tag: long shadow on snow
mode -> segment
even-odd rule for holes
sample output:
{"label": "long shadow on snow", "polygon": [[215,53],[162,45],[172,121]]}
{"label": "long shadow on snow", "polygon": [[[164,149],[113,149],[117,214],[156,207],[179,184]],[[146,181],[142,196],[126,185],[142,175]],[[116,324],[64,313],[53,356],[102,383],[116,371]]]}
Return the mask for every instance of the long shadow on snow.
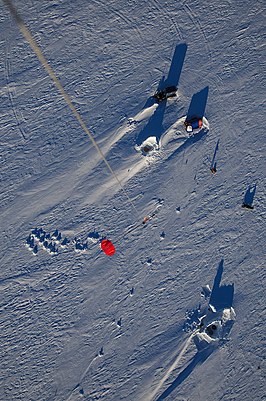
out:
{"label": "long shadow on snow", "polygon": [[[192,97],[188,111],[187,115],[186,120],[190,120],[194,117],[203,118],[204,115],[207,102],[209,87],[207,86],[199,92],[195,93]],[[174,157],[178,154],[183,151],[188,147],[202,139],[207,133],[207,129],[202,129],[202,130],[197,133],[197,134],[190,137],[169,156],[168,160],[169,160]]]}
{"label": "long shadow on snow", "polygon": [[186,119],[189,121],[190,120],[194,117],[203,118],[205,111],[208,96],[209,88],[208,86],[193,95],[191,100]]}
{"label": "long shadow on snow", "polygon": [[185,44],[181,44],[176,46],[172,60],[167,78],[165,79],[167,80],[163,79],[166,78],[163,76],[158,87],[158,90],[161,90],[167,88],[165,87],[173,86],[178,87],[180,77],[187,49],[187,45]]}
{"label": "long shadow on snow", "polygon": [[[165,76],[162,76],[156,91],[162,90],[169,86],[174,86],[178,88],[179,81],[184,62],[185,57],[187,49],[187,45],[184,43],[176,46],[171,63],[168,75],[165,80]],[[149,127],[146,130],[146,126],[144,129],[139,135],[136,142],[138,146],[146,139],[150,136],[156,136],[157,140],[159,140],[163,130],[158,129],[157,135],[153,134],[149,134],[151,126],[154,129],[154,122],[156,122],[156,119],[148,122]],[[155,103],[155,98],[151,97],[147,99],[143,109],[150,107]],[[166,100],[165,102],[164,110],[166,105]],[[162,124],[163,117],[160,124]]]}
{"label": "long shadow on snow", "polygon": [[[178,88],[181,73],[183,66],[186,53],[187,49],[188,46],[184,43],[176,46],[171,63],[168,75],[166,79],[165,80],[165,76],[162,76],[162,77],[157,88],[157,91],[162,90],[169,86],[174,86]],[[152,106],[155,102],[154,98],[150,96],[147,100],[144,107],[145,108]]]}
{"label": "long shadow on snow", "polygon": [[219,264],[216,275],[214,281],[209,303],[211,305],[218,311],[223,309],[232,307],[234,294],[234,284],[230,284],[226,285],[225,284],[221,285],[220,284],[222,278],[224,261],[223,258]]}
{"label": "long shadow on snow", "polygon": [[253,208],[252,204],[253,204],[254,197],[256,192],[256,184],[253,186],[249,186],[247,190],[246,191],[243,202],[243,207],[245,206],[251,208]]}
{"label": "long shadow on snow", "polygon": [[217,165],[216,158],[219,147],[219,145],[220,139],[217,140],[219,141],[217,141],[213,156],[210,167],[210,169],[214,168],[215,170],[217,169]]}
{"label": "long shadow on snow", "polygon": [[207,358],[211,355],[215,348],[214,347],[210,347],[210,348],[197,352],[197,353],[192,359],[188,366],[183,370],[182,370],[178,376],[174,381],[159,397],[156,401],[162,401],[164,400],[190,375],[197,365],[200,365],[205,362]]}

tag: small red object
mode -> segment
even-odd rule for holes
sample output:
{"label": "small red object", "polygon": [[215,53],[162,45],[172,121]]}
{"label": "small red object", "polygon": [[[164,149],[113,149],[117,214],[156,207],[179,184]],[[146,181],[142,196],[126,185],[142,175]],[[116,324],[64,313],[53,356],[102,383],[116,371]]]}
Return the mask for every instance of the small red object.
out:
{"label": "small red object", "polygon": [[146,216],[143,218],[143,222],[142,223],[144,224],[151,218],[148,216]]}
{"label": "small red object", "polygon": [[109,256],[113,256],[116,251],[116,250],[113,244],[110,240],[106,239],[105,239],[103,240],[102,240],[100,245],[102,250],[103,250],[105,254]]}

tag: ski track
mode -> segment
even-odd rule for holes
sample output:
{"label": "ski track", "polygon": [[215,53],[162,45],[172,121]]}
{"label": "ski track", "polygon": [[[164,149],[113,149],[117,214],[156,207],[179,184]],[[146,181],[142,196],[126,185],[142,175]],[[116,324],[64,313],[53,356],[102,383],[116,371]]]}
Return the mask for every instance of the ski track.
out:
{"label": "ski track", "polygon": [[170,367],[169,367],[164,375],[157,385],[152,393],[145,398],[145,401],[153,401],[164,384],[171,374],[177,367],[180,361],[188,348],[193,337],[199,330],[197,329],[191,334],[185,342],[178,356]]}
{"label": "ski track", "polygon": [[10,83],[11,67],[10,63],[11,53],[10,46],[7,42],[6,46],[5,63],[5,73],[7,89],[9,99],[15,119],[17,127],[21,136],[24,141],[26,140],[26,136],[20,121],[16,108],[14,104],[13,93],[12,93],[14,89],[12,89]]}
{"label": "ski track", "polygon": [[[174,28],[180,39],[183,41],[183,36],[181,31],[178,25],[175,21],[170,12],[167,11],[167,8],[165,8],[165,13],[170,20],[172,25]],[[161,5],[158,0],[153,0],[153,2],[155,5],[160,14],[164,14],[163,13],[164,8]],[[167,19],[166,17],[165,19]]]}
{"label": "ski track", "polygon": [[[95,360],[99,358],[98,354],[97,356],[94,357],[89,364],[81,376],[81,377],[78,384],[77,384],[71,392],[68,397],[65,401],[70,401],[72,397],[72,396],[75,392],[77,390],[81,387],[82,389],[82,382],[83,380],[86,376],[90,368]],[[80,392],[79,390],[79,394],[80,396]]]}
{"label": "ski track", "polygon": [[123,14],[122,10],[119,10],[115,7],[113,7],[111,2],[108,3],[108,6],[106,6],[106,4],[104,2],[96,0],[93,0],[94,3],[107,11],[107,13],[112,12],[122,21],[123,21],[125,25],[131,28],[133,27],[134,29],[137,33],[139,37],[139,40],[142,41],[143,39],[141,31],[138,27],[137,22],[138,24],[137,20],[134,20],[131,15],[130,17]]}
{"label": "ski track", "polygon": [[212,57],[210,48],[207,37],[205,31],[202,26],[199,18],[196,14],[196,13],[192,11],[191,7],[186,3],[188,2],[183,2],[182,4],[184,8],[187,12],[193,24],[193,27],[195,24],[198,28],[202,36],[204,41],[204,45],[206,49],[208,56],[211,62]]}

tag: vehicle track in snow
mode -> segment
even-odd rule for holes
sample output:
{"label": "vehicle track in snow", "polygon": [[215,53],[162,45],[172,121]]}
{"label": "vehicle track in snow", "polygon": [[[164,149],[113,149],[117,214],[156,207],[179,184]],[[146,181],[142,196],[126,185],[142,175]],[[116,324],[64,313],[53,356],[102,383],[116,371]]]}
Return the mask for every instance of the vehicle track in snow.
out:
{"label": "vehicle track in snow", "polygon": [[182,4],[192,22],[195,26],[197,26],[203,38],[205,47],[210,60],[212,59],[212,55],[210,47],[208,41],[205,31],[202,26],[199,19],[196,14],[187,4],[188,3],[184,2]]}
{"label": "vehicle track in snow", "polygon": [[[186,1],[182,1],[182,5],[185,11],[192,22],[194,27],[195,25],[198,30],[200,35],[203,39],[204,46],[209,59],[209,63],[215,64],[214,56],[213,55],[214,51],[211,47],[205,30],[196,12],[194,12],[192,8],[188,5]],[[224,109],[224,102],[221,100],[223,96],[222,95],[225,84],[223,77],[221,75],[222,72],[226,72],[228,68],[231,75],[232,73],[235,81],[239,83],[240,82],[239,77],[235,70],[234,66],[229,67],[228,65],[223,65],[223,71],[218,71],[217,72],[212,80],[212,83],[215,89],[211,92],[217,92],[216,103],[219,104],[219,109],[222,110]],[[231,44],[235,43],[235,38],[229,40],[230,42],[225,44],[225,49],[220,49],[221,53],[223,50],[226,55],[227,49],[231,48]],[[232,102],[231,96],[227,97],[227,101]],[[233,122],[229,122],[229,127],[233,126]],[[212,127],[212,129],[215,133],[215,127]],[[234,137],[234,131],[232,128],[232,134]],[[217,35],[216,31],[213,35]]]}
{"label": "vehicle track in snow", "polygon": [[72,396],[77,389],[79,391],[79,395],[81,395],[83,390],[82,387],[82,382],[89,370],[94,361],[99,358],[99,355],[96,355],[90,362],[87,367],[84,371],[80,378],[79,382],[73,389],[66,400],[64,401],[70,401],[72,397]]}
{"label": "vehicle track in snow", "polygon": [[106,3],[98,0],[93,0],[94,3],[104,9],[109,13],[111,12],[115,15],[128,26],[130,26],[135,29],[135,30],[140,38],[143,40],[143,36],[140,29],[138,27],[138,21],[125,15],[124,14],[122,11],[117,9],[118,8],[113,7],[111,3],[109,1],[108,5],[104,4]]}
{"label": "vehicle track in snow", "polygon": [[[186,1],[183,1],[182,4],[184,10],[192,22],[193,26],[195,26],[203,40],[204,45],[206,52],[207,56],[208,54],[209,63],[213,64],[213,50],[210,45],[205,30],[200,21],[200,19],[195,11],[193,11],[191,7],[188,5]],[[221,86],[223,86],[223,82],[221,78],[216,73],[215,78],[212,82],[213,83],[215,88],[212,92],[216,91],[218,95],[217,98],[216,102],[219,104],[219,108],[222,109],[221,92]],[[216,137],[215,128],[216,127],[211,127],[212,131],[214,132]]]}
{"label": "vehicle track in snow", "polygon": [[166,7],[164,8],[158,0],[153,0],[153,2],[157,10],[163,15],[165,15],[166,14],[169,18],[171,22],[171,24],[174,28],[176,32],[179,36],[181,40],[183,40],[183,36],[179,27],[178,26],[178,25],[174,19],[171,14],[166,8]]}

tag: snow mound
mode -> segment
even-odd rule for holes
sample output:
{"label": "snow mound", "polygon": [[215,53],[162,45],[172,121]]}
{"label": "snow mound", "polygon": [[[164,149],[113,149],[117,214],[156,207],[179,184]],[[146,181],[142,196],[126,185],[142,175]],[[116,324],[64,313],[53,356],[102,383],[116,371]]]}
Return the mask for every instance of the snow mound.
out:
{"label": "snow mound", "polygon": [[206,299],[208,299],[210,297],[211,293],[211,289],[209,285],[204,285],[206,286],[202,286],[201,296],[205,298]]}
{"label": "snow mound", "polygon": [[233,307],[229,307],[231,308],[226,308],[219,312],[218,312],[213,308],[209,308],[208,312],[201,320],[201,327],[198,333],[194,337],[194,341],[196,346],[199,351],[211,345],[217,345],[221,341],[226,340],[233,325],[236,317]]}
{"label": "snow mound", "polygon": [[154,113],[158,106],[158,105],[159,104],[155,103],[150,106],[145,108],[138,113],[132,118],[129,118],[129,123],[131,123],[131,124],[136,122],[140,122],[146,119],[151,117]]}
{"label": "snow mound", "polygon": [[158,144],[155,136],[150,136],[152,137],[148,137],[145,141],[144,140],[140,146],[137,146],[136,144],[135,149],[139,152],[140,152],[145,156],[152,155],[158,151],[159,150],[159,146]]}

